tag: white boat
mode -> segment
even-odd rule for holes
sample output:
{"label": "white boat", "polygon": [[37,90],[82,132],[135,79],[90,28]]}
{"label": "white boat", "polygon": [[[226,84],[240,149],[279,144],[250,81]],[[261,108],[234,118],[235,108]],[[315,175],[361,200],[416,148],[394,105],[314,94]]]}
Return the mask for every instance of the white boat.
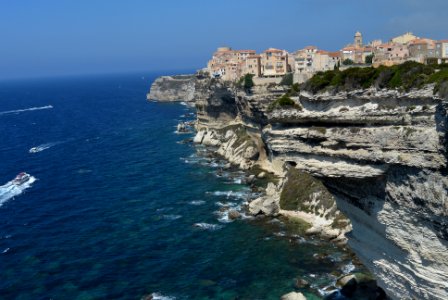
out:
{"label": "white boat", "polygon": [[32,147],[31,149],[30,147],[29,153],[36,153],[40,151],[39,148],[40,147]]}
{"label": "white boat", "polygon": [[17,185],[21,185],[28,181],[31,177],[28,173],[22,172],[18,174],[12,182],[13,184]]}

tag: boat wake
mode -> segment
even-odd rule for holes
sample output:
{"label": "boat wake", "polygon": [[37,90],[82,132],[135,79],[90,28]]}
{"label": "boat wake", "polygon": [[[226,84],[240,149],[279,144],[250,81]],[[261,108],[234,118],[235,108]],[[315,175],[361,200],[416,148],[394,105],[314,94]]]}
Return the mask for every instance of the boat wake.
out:
{"label": "boat wake", "polygon": [[33,183],[38,179],[34,178],[36,177],[30,176],[23,182],[17,182],[17,179],[12,180],[7,183],[4,185],[0,186],[0,207],[7,201],[10,199],[15,197],[21,194],[27,189],[31,187]]}
{"label": "boat wake", "polygon": [[24,109],[20,109],[16,110],[6,111],[0,112],[0,115],[17,114],[24,112],[30,111],[41,110],[51,109],[54,107],[51,105],[46,105],[48,106],[37,107],[33,107]]}
{"label": "boat wake", "polygon": [[47,143],[39,145],[40,146],[33,147],[29,149],[29,153],[37,153],[43,151],[52,147],[59,144],[64,143],[62,142],[53,142],[51,143]]}

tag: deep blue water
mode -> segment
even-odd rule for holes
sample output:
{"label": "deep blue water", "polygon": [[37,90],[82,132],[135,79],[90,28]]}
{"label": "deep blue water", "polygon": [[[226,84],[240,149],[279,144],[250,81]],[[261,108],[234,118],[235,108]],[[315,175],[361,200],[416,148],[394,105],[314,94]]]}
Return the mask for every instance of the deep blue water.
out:
{"label": "deep blue water", "polygon": [[[156,74],[129,75],[0,82],[0,185],[5,185],[23,170],[38,179],[31,187],[11,199],[4,190],[0,206],[0,299],[136,299],[155,293],[178,299],[278,299],[283,294],[294,290],[294,278],[300,276],[310,281],[315,289],[302,290],[310,295],[316,294],[316,289],[331,284],[335,277],[328,274],[341,271],[350,261],[340,250],[318,240],[304,239],[296,235],[292,224],[264,219],[220,222],[219,202],[232,206],[240,204],[247,195],[247,188],[233,179],[218,178],[205,158],[196,157],[197,150],[190,144],[178,143],[189,136],[175,134],[175,126],[188,109],[180,104],[148,103],[144,97]],[[50,147],[38,153],[28,153],[29,148],[50,143]],[[9,112],[41,106],[47,109]],[[195,223],[208,223],[210,228],[197,227]],[[316,258],[315,253],[326,254],[326,259]],[[242,176],[236,171],[233,176]]]}

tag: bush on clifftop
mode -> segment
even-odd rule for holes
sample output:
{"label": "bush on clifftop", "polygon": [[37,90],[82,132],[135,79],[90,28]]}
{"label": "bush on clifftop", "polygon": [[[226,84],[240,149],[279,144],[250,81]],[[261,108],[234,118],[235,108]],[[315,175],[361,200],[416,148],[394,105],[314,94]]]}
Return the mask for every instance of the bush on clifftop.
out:
{"label": "bush on clifftop", "polygon": [[377,68],[361,68],[357,67],[344,70],[345,71],[334,70],[316,73],[312,78],[303,84],[301,88],[310,92],[315,93],[327,89],[335,91],[346,91],[374,86],[378,88],[395,88],[402,89],[407,91],[413,88],[421,88],[424,84],[435,83],[436,85],[435,92],[440,87],[443,82],[448,81],[448,67],[441,65],[430,66],[421,64],[416,62],[409,61],[399,65],[389,67],[381,66]]}
{"label": "bush on clifftop", "polygon": [[288,94],[285,94],[272,103],[270,105],[268,109],[271,111],[275,109],[282,108],[293,108],[298,110],[302,110],[303,109],[302,106],[301,106],[289,97]]}
{"label": "bush on clifftop", "polygon": [[238,82],[238,86],[242,87],[243,88],[247,91],[250,91],[255,84],[254,85],[253,79],[254,75],[252,74],[247,74],[243,76],[242,76]]}
{"label": "bush on clifftop", "polygon": [[280,85],[288,86],[292,86],[293,84],[293,74],[291,73],[287,73],[289,74],[284,75],[280,83]]}

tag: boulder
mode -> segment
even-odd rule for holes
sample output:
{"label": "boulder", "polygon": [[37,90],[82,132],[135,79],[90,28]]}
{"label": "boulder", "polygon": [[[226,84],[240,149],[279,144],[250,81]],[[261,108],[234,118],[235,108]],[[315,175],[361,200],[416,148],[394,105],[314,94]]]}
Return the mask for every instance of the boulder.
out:
{"label": "boulder", "polygon": [[279,210],[279,208],[277,203],[274,198],[266,197],[260,197],[250,202],[249,207],[249,213],[253,215],[257,215],[262,214],[269,216],[274,216],[278,214]]}
{"label": "boulder", "polygon": [[247,177],[246,182],[248,184],[254,183],[253,182],[255,179],[255,175],[251,175]]}
{"label": "boulder", "polygon": [[235,210],[230,210],[228,213],[229,220],[230,219],[232,220],[239,219],[241,216],[240,212],[239,212]]}
{"label": "boulder", "polygon": [[260,179],[262,179],[266,177],[266,172],[260,172],[257,177]]}
{"label": "boulder", "polygon": [[201,144],[204,138],[205,132],[206,134],[205,130],[200,130],[202,131],[198,131],[193,140],[193,142],[197,144]]}
{"label": "boulder", "polygon": [[298,278],[296,279],[294,284],[296,288],[300,289],[305,288],[310,286],[310,283],[306,280],[302,278]]}
{"label": "boulder", "polygon": [[306,300],[306,298],[302,293],[296,292],[291,292],[287,294],[286,294],[281,297],[281,300]]}

